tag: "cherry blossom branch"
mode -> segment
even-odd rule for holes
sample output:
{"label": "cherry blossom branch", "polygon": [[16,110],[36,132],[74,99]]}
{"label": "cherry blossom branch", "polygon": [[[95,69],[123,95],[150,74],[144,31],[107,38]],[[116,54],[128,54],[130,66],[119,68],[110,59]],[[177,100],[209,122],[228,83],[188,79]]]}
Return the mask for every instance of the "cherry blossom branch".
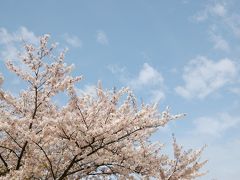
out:
{"label": "cherry blossom branch", "polygon": [[0,155],[0,159],[1,159],[3,163],[6,168],[7,171],[9,171],[8,164],[7,163],[2,156],[1,152]]}
{"label": "cherry blossom branch", "polygon": [[36,142],[34,142],[40,149],[43,153],[47,160],[49,164],[51,173],[54,180],[56,179],[55,174],[53,170],[53,166],[51,161],[46,152],[43,148],[44,147],[40,146],[40,144]]}

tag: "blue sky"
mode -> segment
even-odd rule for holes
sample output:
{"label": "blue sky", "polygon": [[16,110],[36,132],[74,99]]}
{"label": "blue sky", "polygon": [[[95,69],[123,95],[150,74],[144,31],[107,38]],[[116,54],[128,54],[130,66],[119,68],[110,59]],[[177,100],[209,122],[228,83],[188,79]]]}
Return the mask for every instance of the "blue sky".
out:
{"label": "blue sky", "polygon": [[16,77],[6,71],[4,64],[5,60],[9,58],[17,61],[16,55],[20,48],[21,38],[35,44],[38,36],[47,33],[51,34],[51,41],[59,43],[59,50],[69,48],[65,62],[75,64],[74,74],[83,74],[84,80],[78,86],[80,92],[92,92],[98,80],[102,80],[103,86],[108,89],[114,87],[130,86],[134,91],[140,101],[151,102],[159,101],[159,109],[163,110],[167,105],[171,107],[172,113],[188,113],[187,117],[183,120],[170,123],[166,130],[160,130],[153,139],[161,139],[166,145],[167,151],[170,146],[172,131],[176,135],[178,142],[189,148],[195,148],[208,144],[202,159],[210,159],[205,169],[209,170],[209,174],[199,179],[216,179],[220,180],[237,179],[240,175],[240,156],[239,152],[240,148],[240,83],[239,75],[240,51],[240,37],[240,1],[234,0],[172,0],[166,1],[148,0],[117,1],[103,0],[79,1],[75,0],[67,1],[48,0],[36,1],[25,0],[19,1],[8,0],[0,2],[0,69],[5,78],[4,88],[17,93],[16,89],[21,89],[22,85]]}

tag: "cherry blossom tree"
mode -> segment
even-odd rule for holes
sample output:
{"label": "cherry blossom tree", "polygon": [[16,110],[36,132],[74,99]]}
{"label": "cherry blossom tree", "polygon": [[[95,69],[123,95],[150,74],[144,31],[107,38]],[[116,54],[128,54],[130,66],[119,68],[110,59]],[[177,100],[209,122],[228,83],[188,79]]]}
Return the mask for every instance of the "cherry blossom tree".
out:
{"label": "cherry blossom tree", "polygon": [[[124,88],[117,91],[104,90],[99,82],[96,91],[96,96],[86,94],[78,95],[75,84],[81,80],[81,76],[77,77],[71,77],[72,66],[64,64],[64,51],[57,57],[53,52],[55,46],[48,43],[49,36],[45,35],[40,38],[39,46],[24,44],[25,52],[18,56],[22,63],[19,67],[9,60],[6,65],[9,70],[14,73],[27,83],[28,87],[20,92],[18,96],[14,96],[4,90],[0,89],[0,179],[56,179],[60,180],[67,179],[145,179],[154,178],[163,180],[192,179],[202,175],[199,171],[206,161],[200,162],[200,157],[203,149],[184,151],[181,146],[177,144],[173,137],[173,159],[161,152],[163,145],[159,143],[153,143],[149,139],[154,132],[163,127],[170,121],[183,117],[185,114],[171,115],[168,109],[160,114],[156,104],[139,104],[130,89]],[[67,93],[68,103],[62,107],[53,102],[53,97],[61,92]],[[0,74],[0,88],[3,82],[3,76]]]}

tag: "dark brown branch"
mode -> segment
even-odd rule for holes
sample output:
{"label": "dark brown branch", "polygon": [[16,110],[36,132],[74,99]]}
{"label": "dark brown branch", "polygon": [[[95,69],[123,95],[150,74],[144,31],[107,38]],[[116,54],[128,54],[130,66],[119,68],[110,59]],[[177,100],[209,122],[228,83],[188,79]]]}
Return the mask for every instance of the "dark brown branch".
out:
{"label": "dark brown branch", "polygon": [[[33,111],[32,119],[35,119],[36,114],[38,106],[38,90],[36,86],[34,86],[35,94],[34,108],[34,113]],[[31,129],[31,128],[30,127],[30,129]]]}
{"label": "dark brown branch", "polygon": [[28,142],[27,140],[24,144],[18,159],[17,163],[16,170],[20,170],[19,169],[21,165],[21,161],[25,151],[26,147],[28,143]]}
{"label": "dark brown branch", "polygon": [[44,149],[38,144],[39,143],[34,142],[41,150],[44,154],[50,166],[50,170],[54,180],[55,178],[56,180],[55,175],[53,169],[52,163]]}
{"label": "dark brown branch", "polygon": [[9,151],[14,153],[16,156],[17,157],[19,157],[15,151],[13,149],[0,145],[0,148],[3,148],[9,150]]}
{"label": "dark brown branch", "polygon": [[63,173],[58,180],[63,180],[67,175],[69,171],[72,167],[74,164],[75,162],[76,164],[76,159],[78,155],[75,155],[73,159],[72,159],[70,163]]}
{"label": "dark brown branch", "polygon": [[61,127],[61,129],[64,135],[62,138],[64,138],[70,140],[70,138],[65,131],[63,127]]}
{"label": "dark brown branch", "polygon": [[[35,119],[36,113],[39,106],[38,103],[38,90],[36,86],[34,87],[35,91],[35,96],[34,111],[32,117],[32,119]],[[16,169],[17,170],[19,169],[21,165],[21,161],[23,157],[26,147],[28,143],[28,141],[25,141],[24,145],[23,146],[19,157],[17,162]],[[32,121],[29,126],[29,129],[32,129]]]}
{"label": "dark brown branch", "polygon": [[4,159],[0,153],[0,158],[2,161],[7,170],[8,172],[9,170],[8,165],[6,161]]}
{"label": "dark brown branch", "polygon": [[21,148],[23,147],[17,142],[15,138],[12,137],[12,136],[8,131],[4,130],[4,131],[17,145]]}

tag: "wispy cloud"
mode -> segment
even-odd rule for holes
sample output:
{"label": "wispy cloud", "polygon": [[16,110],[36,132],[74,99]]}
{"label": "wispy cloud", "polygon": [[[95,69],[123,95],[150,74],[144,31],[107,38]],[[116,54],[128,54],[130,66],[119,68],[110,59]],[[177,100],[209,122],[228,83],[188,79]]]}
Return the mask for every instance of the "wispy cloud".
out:
{"label": "wispy cloud", "polygon": [[212,31],[208,34],[210,34],[210,40],[212,41],[214,48],[214,49],[223,51],[228,52],[230,51],[230,47],[228,42],[226,42],[228,41],[224,39],[221,35],[217,35],[214,31]]}
{"label": "wispy cloud", "polygon": [[112,64],[114,65],[109,65],[107,66],[108,70],[110,70],[113,74],[117,74],[118,73],[123,74],[126,70],[126,68],[124,67],[122,67],[116,64]]}
{"label": "wispy cloud", "polygon": [[178,94],[185,98],[189,98],[187,99],[194,98],[205,98],[205,97],[221,88],[227,84],[235,81],[237,77],[238,73],[238,70],[235,63],[232,60],[228,59],[222,59],[216,62],[212,60],[202,56],[200,56],[190,61],[184,68],[183,76],[182,76],[185,83],[185,85],[176,87],[175,90]]}
{"label": "wispy cloud", "polygon": [[142,67],[139,72],[138,76],[129,81],[129,86],[134,88],[135,89],[145,89],[148,87],[149,87],[149,91],[151,98],[152,101],[156,101],[157,102],[161,100],[165,97],[164,88],[164,79],[161,73],[155,69],[147,63],[144,63]]}
{"label": "wispy cloud", "polygon": [[0,44],[2,47],[2,49],[0,53],[0,56],[2,60],[10,59],[15,60],[17,59],[19,53],[17,49],[19,49],[19,45],[22,41],[22,44],[24,41],[29,43],[36,44],[38,43],[38,37],[31,31],[30,31],[25,27],[21,27],[15,32],[8,32],[8,30],[2,27],[1,29],[0,27]]}
{"label": "wispy cloud", "polygon": [[147,63],[144,63],[142,67],[139,72],[138,76],[130,81],[129,84],[130,85],[135,88],[140,88],[147,85],[158,85],[163,84],[164,80],[160,72],[159,72]]}
{"label": "wispy cloud", "polygon": [[203,146],[204,142],[207,146],[207,147],[203,154],[202,159],[208,159],[209,161],[204,168],[210,171],[210,172],[200,179],[204,180],[230,179],[238,179],[239,175],[239,162],[240,156],[239,152],[240,146],[240,140],[238,136],[234,136],[228,135],[233,132],[237,132],[240,127],[240,118],[236,115],[232,115],[228,113],[221,113],[211,116],[203,116],[198,118],[194,120],[194,127],[192,127],[190,131],[185,131],[181,133],[186,132],[185,136],[178,137],[178,141],[185,147],[197,148]]}
{"label": "wispy cloud", "polygon": [[128,73],[126,67],[123,67],[119,65],[115,64],[111,64],[107,66],[107,68],[112,74],[116,75],[120,82],[124,83],[125,85],[127,81],[128,83]]}
{"label": "wispy cloud", "polygon": [[224,19],[224,22],[227,27],[230,28],[233,33],[236,37],[240,38],[240,14],[238,14],[234,13],[230,15]]}
{"label": "wispy cloud", "polygon": [[15,42],[26,41],[30,43],[37,44],[38,40],[38,38],[33,32],[28,30],[27,28],[22,26],[16,32],[12,32],[12,33],[7,31],[7,29],[3,28],[4,27],[0,28],[0,42],[1,44],[5,44]]}
{"label": "wispy cloud", "polygon": [[227,15],[227,11],[226,4],[224,3],[215,3],[213,4],[207,4],[204,9],[201,10],[195,14],[192,18],[192,20],[196,21],[197,22],[201,22],[206,20],[211,16],[219,17],[222,18],[226,16]]}
{"label": "wispy cloud", "polygon": [[219,17],[224,17],[227,13],[226,4],[221,3],[217,3],[215,4],[212,6],[211,6],[208,8],[209,12],[213,14],[214,15],[221,16]]}
{"label": "wispy cloud", "polygon": [[238,11],[235,11],[233,7],[231,6],[229,1],[224,1],[220,2],[216,1],[213,1],[213,3],[208,3],[205,7],[205,8],[201,10],[194,15],[193,15],[191,19],[196,22],[203,22],[209,19],[212,24],[218,24],[218,25],[220,29],[229,31],[230,33],[236,37],[240,38],[240,15]]}
{"label": "wispy cloud", "polygon": [[82,89],[78,88],[77,89],[78,96],[79,94],[80,96],[83,95],[89,95],[93,97],[96,97],[96,89],[97,89],[96,85],[85,85]]}
{"label": "wispy cloud", "polygon": [[224,37],[225,34],[223,30],[229,29],[227,30],[233,31],[230,29],[238,29],[235,27],[236,23],[231,20],[231,11],[228,10],[229,7],[226,2],[222,1],[223,2],[218,2],[208,3],[205,7],[205,8],[196,13],[192,18],[193,21],[198,22],[203,22],[209,20],[210,24],[209,29],[209,38],[212,43],[213,43],[213,47],[215,50],[219,50],[227,52],[231,51],[230,50],[230,46],[228,42]]}
{"label": "wispy cloud", "polygon": [[194,129],[194,133],[201,134],[206,136],[210,136],[208,135],[215,137],[220,136],[225,132],[235,127],[240,124],[240,117],[234,117],[230,115],[227,113],[223,113],[219,114],[214,117],[207,117],[209,116],[197,118],[194,122],[195,127]]}
{"label": "wispy cloud", "polygon": [[98,31],[97,32],[96,41],[101,44],[104,45],[108,45],[109,43],[108,37],[107,36],[105,32],[101,30],[100,30]]}
{"label": "wispy cloud", "polygon": [[75,35],[71,35],[67,33],[66,32],[63,36],[64,40],[71,46],[77,48],[78,48],[82,47],[82,41],[79,39],[80,38]]}
{"label": "wispy cloud", "polygon": [[15,45],[11,44],[5,44],[0,53],[1,60],[5,61],[8,60],[16,60],[18,57],[19,53],[20,53],[18,48]]}
{"label": "wispy cloud", "polygon": [[240,95],[240,87],[239,86],[237,87],[233,87],[229,88],[230,92],[231,92],[235,94]]}
{"label": "wispy cloud", "polygon": [[138,74],[133,77],[130,77],[128,72],[127,72],[125,67],[121,67],[114,65],[108,67],[108,68],[112,73],[117,75],[121,82],[133,89],[133,90],[141,92],[149,97],[149,100],[153,102],[158,102],[163,99],[165,98],[165,90],[164,79],[161,73],[156,69],[151,66],[147,63],[144,63],[138,73]]}
{"label": "wispy cloud", "polygon": [[205,21],[208,17],[208,12],[205,8],[204,10],[202,10],[193,15],[190,19],[195,22],[201,22]]}

